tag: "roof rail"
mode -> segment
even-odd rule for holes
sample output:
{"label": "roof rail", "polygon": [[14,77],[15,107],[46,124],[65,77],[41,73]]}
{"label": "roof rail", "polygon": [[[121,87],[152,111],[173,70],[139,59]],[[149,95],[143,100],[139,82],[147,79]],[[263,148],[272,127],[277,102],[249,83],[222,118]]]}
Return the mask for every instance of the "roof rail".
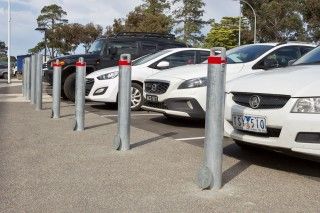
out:
{"label": "roof rail", "polygon": [[116,34],[115,38],[116,37],[125,37],[123,36],[130,37],[145,37],[162,38],[170,39],[174,40],[175,39],[175,35],[171,34],[160,33],[144,32],[123,32]]}
{"label": "roof rail", "polygon": [[295,43],[308,44],[312,44],[312,42],[300,41],[292,41],[288,40],[290,41],[282,41],[278,43],[277,42],[277,47],[279,45],[291,43]]}

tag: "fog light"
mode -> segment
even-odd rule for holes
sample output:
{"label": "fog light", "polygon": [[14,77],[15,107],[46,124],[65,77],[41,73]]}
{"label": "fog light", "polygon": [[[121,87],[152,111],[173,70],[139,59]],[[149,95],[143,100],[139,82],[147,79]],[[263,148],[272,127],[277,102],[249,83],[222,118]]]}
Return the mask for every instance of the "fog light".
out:
{"label": "fog light", "polygon": [[313,133],[302,132],[298,133],[298,134],[296,138],[296,142],[303,143],[319,143],[320,145],[320,133]]}
{"label": "fog light", "polygon": [[105,93],[107,89],[107,87],[102,87],[104,88],[100,88],[95,91],[93,95],[101,95]]}

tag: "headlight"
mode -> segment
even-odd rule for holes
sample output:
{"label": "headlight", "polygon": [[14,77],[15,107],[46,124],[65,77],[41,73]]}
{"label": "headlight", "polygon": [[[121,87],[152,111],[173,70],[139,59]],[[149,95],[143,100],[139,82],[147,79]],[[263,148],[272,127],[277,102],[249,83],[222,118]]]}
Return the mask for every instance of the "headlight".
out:
{"label": "headlight", "polygon": [[112,79],[118,76],[118,71],[114,72],[113,72],[98,76],[97,79],[101,80],[105,80]]}
{"label": "headlight", "polygon": [[207,77],[202,77],[204,78],[198,78],[190,79],[185,81],[181,84],[180,85],[178,88],[179,89],[185,89],[201,87],[207,86]]}
{"label": "headlight", "polygon": [[296,103],[291,112],[296,113],[320,113],[320,98],[318,97],[316,98],[299,98]]}

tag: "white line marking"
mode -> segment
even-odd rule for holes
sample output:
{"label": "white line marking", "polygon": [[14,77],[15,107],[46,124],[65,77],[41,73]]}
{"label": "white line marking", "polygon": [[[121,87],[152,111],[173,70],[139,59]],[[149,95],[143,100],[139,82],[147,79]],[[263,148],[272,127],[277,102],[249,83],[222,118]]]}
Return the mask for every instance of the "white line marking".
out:
{"label": "white line marking", "polygon": [[200,140],[206,138],[204,137],[194,137],[190,138],[184,138],[174,139],[178,141],[182,141],[195,140]]}
{"label": "white line marking", "polygon": [[[131,117],[136,116],[153,116],[162,115],[159,113],[155,114],[149,113],[145,114],[131,114]],[[101,117],[116,117],[119,115],[101,115]]]}

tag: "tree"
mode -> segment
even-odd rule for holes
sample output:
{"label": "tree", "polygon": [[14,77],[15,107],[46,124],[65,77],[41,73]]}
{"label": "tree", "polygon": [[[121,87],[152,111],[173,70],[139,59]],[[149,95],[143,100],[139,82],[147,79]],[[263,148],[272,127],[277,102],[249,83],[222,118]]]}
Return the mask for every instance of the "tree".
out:
{"label": "tree", "polygon": [[[57,48],[61,48],[58,45],[62,43],[57,40],[55,33],[57,27],[59,27],[64,24],[67,23],[67,20],[63,18],[68,14],[61,7],[55,4],[53,4],[48,6],[44,6],[41,10],[41,12],[37,19],[38,27],[43,27],[47,29],[46,33],[47,37],[47,47],[51,49],[49,51],[52,58],[56,55],[57,51]],[[33,48],[31,49],[34,51],[40,49],[36,49],[40,47],[41,47],[41,43],[36,45],[37,48]]]}
{"label": "tree", "polygon": [[80,43],[82,43],[85,49],[86,54],[87,53],[91,45],[96,39],[102,35],[103,27],[99,25],[95,25],[92,23],[90,23],[83,26],[83,31],[80,36]]}
{"label": "tree", "polygon": [[203,33],[202,35],[201,30],[205,24],[210,24],[211,20],[205,22],[202,18],[204,11],[203,6],[204,8],[205,4],[202,0],[173,0],[173,4],[179,4],[179,8],[174,11],[175,22],[177,25],[175,32],[178,34],[178,38],[184,42],[191,45],[197,46],[201,44],[204,38]]}
{"label": "tree", "polygon": [[123,31],[130,32],[145,32],[166,33],[170,33],[172,29],[173,25],[172,18],[170,15],[166,15],[165,12],[170,9],[170,5],[167,0],[144,0],[143,4],[138,6],[132,11],[130,12],[124,20],[120,19],[114,19],[113,25],[107,27],[106,35],[111,36]]}
{"label": "tree", "polygon": [[[228,49],[235,47],[238,43],[238,39],[239,27],[238,25],[239,21],[239,17],[223,17],[220,22],[220,23],[213,22],[210,27],[212,27],[210,31],[206,36],[204,46],[208,48],[211,48],[215,46],[222,46],[227,48]],[[242,19],[241,29],[242,35],[247,35],[249,31],[249,24],[247,20],[246,19]],[[242,36],[241,41],[242,44],[252,43],[251,42],[252,37],[248,36]]]}
{"label": "tree", "polygon": [[[306,40],[306,34],[302,17],[300,10],[301,10],[301,0],[294,1],[290,0],[271,0],[265,1],[247,0],[248,3],[252,5],[256,12],[257,16],[257,40],[261,42],[283,41],[286,40]],[[250,20],[251,26],[253,26],[253,17],[252,10],[245,4],[243,4],[243,12],[244,16]]]}
{"label": "tree", "polygon": [[306,23],[307,27],[307,35],[306,35],[310,40],[315,42],[319,42],[320,38],[320,15],[319,17],[320,11],[320,2],[317,0],[302,0],[300,3],[301,12],[303,15],[304,22]]}
{"label": "tree", "polygon": [[3,55],[5,56],[7,53],[7,47],[4,41],[0,41],[0,56],[4,56]]}

